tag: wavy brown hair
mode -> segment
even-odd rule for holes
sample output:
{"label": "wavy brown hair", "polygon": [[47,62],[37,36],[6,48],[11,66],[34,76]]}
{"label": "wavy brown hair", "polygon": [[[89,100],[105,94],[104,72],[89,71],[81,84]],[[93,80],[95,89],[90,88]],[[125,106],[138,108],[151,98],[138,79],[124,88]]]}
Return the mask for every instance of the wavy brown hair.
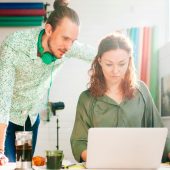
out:
{"label": "wavy brown hair", "polygon": [[91,95],[95,97],[99,97],[104,95],[108,89],[107,88],[106,82],[104,77],[102,69],[99,63],[99,58],[101,58],[104,53],[111,50],[121,49],[126,51],[129,55],[130,57],[128,67],[124,78],[121,83],[121,89],[124,95],[124,97],[131,98],[133,97],[136,90],[137,83],[136,82],[136,75],[133,58],[133,50],[132,45],[130,41],[127,37],[120,33],[115,32],[114,34],[107,36],[101,40],[101,41],[98,48],[98,52],[93,62],[92,63],[91,69],[89,71],[90,75],[91,75],[89,84],[89,88]]}

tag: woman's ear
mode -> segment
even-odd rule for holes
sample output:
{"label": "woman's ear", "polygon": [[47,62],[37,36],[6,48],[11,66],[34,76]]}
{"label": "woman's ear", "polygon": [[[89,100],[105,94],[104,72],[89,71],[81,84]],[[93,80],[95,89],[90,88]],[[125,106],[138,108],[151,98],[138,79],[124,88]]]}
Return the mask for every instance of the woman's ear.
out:
{"label": "woman's ear", "polygon": [[99,56],[98,61],[101,66],[101,58]]}

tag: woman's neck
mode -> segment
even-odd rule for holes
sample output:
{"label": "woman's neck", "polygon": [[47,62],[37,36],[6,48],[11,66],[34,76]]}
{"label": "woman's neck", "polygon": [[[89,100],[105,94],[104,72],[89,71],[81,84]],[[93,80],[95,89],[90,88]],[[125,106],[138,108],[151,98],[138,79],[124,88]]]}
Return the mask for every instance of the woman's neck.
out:
{"label": "woman's neck", "polygon": [[108,89],[105,94],[114,100],[119,104],[123,101],[123,93],[121,89],[120,83],[118,84],[119,83],[115,84],[115,82],[113,86],[113,84],[109,84],[107,85]]}
{"label": "woman's neck", "polygon": [[114,91],[112,92],[117,91],[121,91],[120,82],[115,82],[117,83],[113,82],[115,83],[107,83],[107,87],[108,91],[112,91],[110,92]]}

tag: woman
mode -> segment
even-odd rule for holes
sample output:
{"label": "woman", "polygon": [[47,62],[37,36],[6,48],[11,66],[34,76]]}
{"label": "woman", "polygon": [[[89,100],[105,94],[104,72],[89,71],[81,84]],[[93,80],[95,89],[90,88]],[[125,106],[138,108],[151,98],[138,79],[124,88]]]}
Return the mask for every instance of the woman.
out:
{"label": "woman", "polygon": [[[137,80],[134,67],[133,54],[133,49],[131,44],[128,38],[119,33],[115,33],[106,37],[100,42],[97,55],[94,60],[90,69],[91,77],[89,85],[90,85],[89,89],[85,91],[80,95],[77,107],[77,110],[75,122],[71,138],[71,143],[73,154],[75,158],[78,162],[86,161],[87,155],[86,156],[87,143],[88,129],[92,127],[163,127],[163,124],[161,118],[155,105],[148,89],[144,83]],[[166,145],[162,161],[164,162],[169,160],[168,155],[170,151],[170,142],[167,142]]]}

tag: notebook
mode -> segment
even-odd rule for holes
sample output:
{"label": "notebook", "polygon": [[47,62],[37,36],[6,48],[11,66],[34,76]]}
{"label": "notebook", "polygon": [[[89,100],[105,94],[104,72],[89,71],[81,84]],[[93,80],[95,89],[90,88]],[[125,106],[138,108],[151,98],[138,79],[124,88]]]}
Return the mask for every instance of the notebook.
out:
{"label": "notebook", "polygon": [[87,157],[86,168],[91,169],[95,168],[96,169],[152,169],[156,169],[160,167],[160,165],[167,136],[168,130],[167,128],[90,128],[88,134]]}

